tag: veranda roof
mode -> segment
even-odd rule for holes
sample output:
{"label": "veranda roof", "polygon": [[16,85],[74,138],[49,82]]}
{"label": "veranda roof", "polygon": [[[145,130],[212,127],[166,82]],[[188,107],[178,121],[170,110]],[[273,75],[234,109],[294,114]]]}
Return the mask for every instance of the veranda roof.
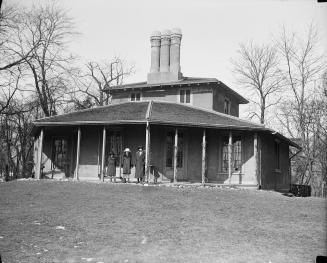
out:
{"label": "veranda roof", "polygon": [[140,102],[127,102],[98,107],[90,109],[82,110],[60,115],[39,119],[34,121],[34,127],[32,133],[35,133],[40,127],[55,126],[97,125],[122,124],[140,124],[149,122],[151,124],[167,125],[195,127],[225,129],[242,130],[266,131],[288,141],[291,146],[298,147],[298,145],[282,135],[268,128],[263,125],[244,120],[233,116],[184,104],[159,101],[144,101]]}

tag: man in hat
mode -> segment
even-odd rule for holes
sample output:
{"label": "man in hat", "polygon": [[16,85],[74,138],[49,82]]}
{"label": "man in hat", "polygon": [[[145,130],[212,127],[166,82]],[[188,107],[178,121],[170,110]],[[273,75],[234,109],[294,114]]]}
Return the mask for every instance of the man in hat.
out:
{"label": "man in hat", "polygon": [[145,154],[141,145],[140,147],[139,145],[138,150],[136,153],[135,160],[135,178],[137,178],[137,182],[139,183],[143,181],[144,177],[145,169]]}

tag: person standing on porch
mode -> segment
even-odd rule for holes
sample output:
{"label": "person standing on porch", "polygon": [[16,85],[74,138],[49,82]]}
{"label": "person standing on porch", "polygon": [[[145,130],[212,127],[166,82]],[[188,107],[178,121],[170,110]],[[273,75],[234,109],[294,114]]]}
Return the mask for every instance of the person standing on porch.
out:
{"label": "person standing on porch", "polygon": [[123,168],[123,173],[124,183],[126,183],[126,179],[128,179],[128,183],[130,181],[130,177],[131,171],[132,162],[131,153],[129,148],[125,148],[123,155],[123,162],[122,160]]}
{"label": "person standing on porch", "polygon": [[135,178],[137,178],[137,183],[139,183],[143,181],[145,169],[145,154],[141,145],[140,147],[139,145],[138,150],[136,153],[135,160]]}
{"label": "person standing on porch", "polygon": [[114,182],[116,182],[116,160],[113,153],[111,152],[109,155],[108,160],[107,175],[110,179],[110,181],[111,183],[113,178],[114,178]]}

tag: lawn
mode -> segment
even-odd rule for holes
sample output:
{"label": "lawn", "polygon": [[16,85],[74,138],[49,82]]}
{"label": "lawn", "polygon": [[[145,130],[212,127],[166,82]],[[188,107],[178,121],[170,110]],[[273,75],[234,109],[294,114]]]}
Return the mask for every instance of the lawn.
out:
{"label": "lawn", "polygon": [[144,186],[140,185],[76,182],[43,181],[19,181],[0,184],[0,253],[4,263],[22,262],[206,262],[315,262],[316,255],[326,255],[326,199],[287,197],[275,192],[213,188],[185,188]]}

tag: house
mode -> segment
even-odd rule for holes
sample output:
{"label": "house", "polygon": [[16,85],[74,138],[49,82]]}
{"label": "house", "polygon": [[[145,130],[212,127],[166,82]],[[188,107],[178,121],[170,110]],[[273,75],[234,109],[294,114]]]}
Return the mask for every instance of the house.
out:
{"label": "house", "polygon": [[154,32],[151,37],[151,68],[146,82],[135,83],[117,86],[104,90],[110,100],[109,105],[36,120],[34,124],[33,133],[35,137],[35,176],[40,179],[41,174],[53,177],[70,177],[81,180],[104,180],[104,174],[108,153],[113,151],[117,159],[117,175],[121,174],[120,157],[124,148],[129,147],[135,155],[138,145],[144,145],[146,153],[146,178],[151,181],[156,178],[161,182],[194,182],[224,184],[267,189],[286,190],[290,189],[290,161],[289,156],[290,148],[299,146],[282,135],[262,125],[247,121],[239,118],[239,105],[249,103],[246,99],[220,81],[214,78],[205,78],[183,77],[180,65],[180,50],[182,35],[179,29],[171,31]]}

